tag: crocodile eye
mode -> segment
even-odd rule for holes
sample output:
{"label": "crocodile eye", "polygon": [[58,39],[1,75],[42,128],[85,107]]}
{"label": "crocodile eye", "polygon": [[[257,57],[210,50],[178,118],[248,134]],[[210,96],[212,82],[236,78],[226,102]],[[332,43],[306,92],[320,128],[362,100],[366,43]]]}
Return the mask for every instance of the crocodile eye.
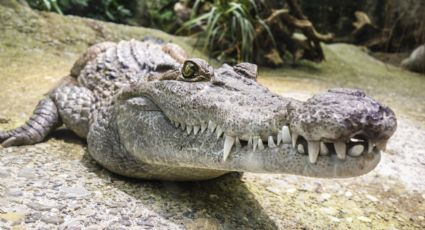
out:
{"label": "crocodile eye", "polygon": [[189,79],[193,78],[197,76],[199,71],[199,68],[194,62],[190,61],[186,61],[183,66],[182,70],[182,74],[184,78],[189,78]]}

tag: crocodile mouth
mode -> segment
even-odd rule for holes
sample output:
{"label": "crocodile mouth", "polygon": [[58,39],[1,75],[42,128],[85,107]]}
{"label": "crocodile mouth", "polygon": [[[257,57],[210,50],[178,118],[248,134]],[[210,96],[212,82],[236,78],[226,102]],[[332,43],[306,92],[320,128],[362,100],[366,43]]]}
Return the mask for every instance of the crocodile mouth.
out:
{"label": "crocodile mouth", "polygon": [[349,138],[348,142],[339,140],[333,141],[329,140],[321,141],[308,141],[302,136],[291,132],[290,128],[286,125],[282,126],[280,130],[269,135],[247,135],[235,136],[227,135],[225,129],[211,121],[194,126],[175,121],[171,121],[175,128],[187,135],[200,135],[205,134],[214,135],[219,140],[224,138],[222,161],[225,162],[231,155],[233,151],[240,150],[256,152],[266,151],[270,149],[283,148],[284,145],[291,145],[297,154],[306,157],[311,164],[316,164],[319,159],[330,160],[335,158],[343,161],[349,158],[359,158],[364,157],[368,158],[372,154],[376,154],[385,149],[385,144],[379,143],[375,143],[367,139],[365,135],[358,133]]}

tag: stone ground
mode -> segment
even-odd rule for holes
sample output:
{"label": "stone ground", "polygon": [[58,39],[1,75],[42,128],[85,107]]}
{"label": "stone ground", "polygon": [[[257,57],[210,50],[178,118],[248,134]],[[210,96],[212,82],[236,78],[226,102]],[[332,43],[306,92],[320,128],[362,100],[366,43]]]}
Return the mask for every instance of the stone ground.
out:
{"label": "stone ground", "polygon": [[[186,183],[158,182],[134,180],[117,176],[98,166],[87,153],[85,142],[65,129],[55,132],[46,142],[35,145],[0,149],[0,229],[272,229],[425,229],[425,127],[425,77],[405,72],[391,66],[387,66],[371,58],[361,49],[345,45],[334,45],[325,48],[328,61],[319,65],[304,63],[297,69],[261,70],[260,82],[277,92],[299,98],[304,98],[330,87],[349,86],[363,88],[370,94],[394,108],[399,118],[399,127],[391,140],[379,166],[369,174],[357,178],[333,180],[307,178],[288,175],[232,174],[211,181]],[[148,35],[174,41],[190,51],[190,41],[170,36],[157,31],[116,25],[73,17],[62,17],[57,15],[30,11],[17,5],[11,0],[0,2],[0,102],[0,129],[7,129],[23,123],[39,99],[62,76],[66,75],[73,62],[87,46],[99,41],[138,38]]]}

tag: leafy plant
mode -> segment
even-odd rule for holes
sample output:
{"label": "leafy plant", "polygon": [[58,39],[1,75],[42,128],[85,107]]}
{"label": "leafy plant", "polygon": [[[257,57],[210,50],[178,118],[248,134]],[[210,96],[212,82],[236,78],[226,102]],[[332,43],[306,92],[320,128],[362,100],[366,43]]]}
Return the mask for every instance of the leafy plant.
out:
{"label": "leafy plant", "polygon": [[93,18],[110,21],[117,22],[125,22],[125,18],[126,19],[131,16],[131,13],[121,1],[117,0],[27,0],[27,1],[31,7],[39,10],[52,11],[61,14],[68,14],[91,17]]}
{"label": "leafy plant", "polygon": [[[192,19],[183,24],[178,32],[189,31],[197,29],[201,31],[197,35],[198,41],[204,50],[208,50],[212,56],[222,60],[234,62],[245,61],[251,61],[255,59],[254,54],[256,40],[256,27],[263,27],[267,31],[270,38],[274,44],[274,39],[269,28],[260,16],[256,3],[252,0],[238,0],[234,1],[216,0],[212,1],[207,12],[200,11],[200,6],[205,6],[206,1],[202,0],[196,0],[192,9]],[[234,57],[236,52],[236,60]]]}

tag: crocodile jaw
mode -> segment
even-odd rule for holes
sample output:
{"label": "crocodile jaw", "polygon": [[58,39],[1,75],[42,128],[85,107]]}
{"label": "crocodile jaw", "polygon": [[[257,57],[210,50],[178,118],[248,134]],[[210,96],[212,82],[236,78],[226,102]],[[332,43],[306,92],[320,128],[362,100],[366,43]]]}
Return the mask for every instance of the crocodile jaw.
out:
{"label": "crocodile jaw", "polygon": [[226,159],[224,159],[226,142],[226,137],[221,135],[217,139],[217,133],[209,131],[208,128],[195,134],[192,127],[191,132],[180,127],[176,128],[168,118],[160,111],[152,111],[145,113],[129,108],[120,111],[117,119],[121,142],[126,150],[142,162],[153,165],[170,165],[178,167],[197,169],[207,169],[225,171],[237,171],[259,173],[276,173],[293,174],[305,176],[327,178],[341,178],[358,176],[370,172],[380,161],[380,151],[376,148],[357,156],[346,155],[345,159],[340,159],[335,153],[319,156],[315,163],[311,163],[308,155],[299,153],[292,147],[292,143],[288,144],[283,142],[270,147],[267,142],[262,148],[257,145],[255,151],[249,144],[242,146],[232,145],[231,150]]}

